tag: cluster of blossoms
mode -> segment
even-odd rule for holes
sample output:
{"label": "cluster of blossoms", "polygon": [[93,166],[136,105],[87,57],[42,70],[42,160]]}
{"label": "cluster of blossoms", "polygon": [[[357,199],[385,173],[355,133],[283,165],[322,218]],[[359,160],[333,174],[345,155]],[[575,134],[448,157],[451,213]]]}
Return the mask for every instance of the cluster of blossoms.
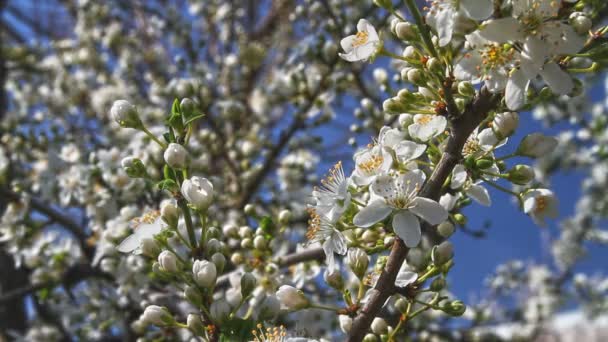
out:
{"label": "cluster of blossoms", "polygon": [[[290,341],[314,341],[300,336],[335,339],[340,330],[352,340],[468,339],[459,332],[438,330],[447,316],[462,316],[472,322],[471,332],[483,339],[487,332],[476,325],[522,320],[532,328],[521,332],[527,337],[563,306],[562,293],[578,300],[587,314],[600,315],[606,311],[606,279],[575,272],[576,263],[586,253],[584,242],[608,243],[606,231],[598,228],[608,214],[604,189],[607,183],[605,106],[593,108],[589,117],[581,79],[572,75],[596,71],[605,58],[603,38],[608,28],[593,29],[592,21],[605,6],[597,1],[507,0],[432,0],[421,12],[413,0],[404,1],[413,21],[407,21],[391,1],[273,1],[271,6],[250,6],[249,3],[203,0],[153,6],[113,6],[114,2],[77,1],[66,13],[74,16],[74,36],[50,44],[8,47],[7,66],[20,73],[7,81],[11,113],[0,113],[0,256],[8,254],[10,267],[0,258],[0,269],[12,270],[32,285],[24,290],[4,291],[5,280],[0,280],[1,304],[28,297],[35,312],[28,329],[10,336],[43,341],[70,336],[93,341],[136,336],[141,339]],[[555,266],[516,262],[500,267],[487,283],[497,297],[515,294],[518,310],[501,310],[499,299],[467,306],[448,290],[456,247],[448,240],[458,229],[467,232],[467,214],[493,204],[490,189],[509,193],[532,222],[544,227],[558,216],[556,194],[549,189],[549,175],[558,168],[589,168],[576,214],[560,224],[561,235],[551,243]],[[524,110],[535,108],[534,116],[551,122],[567,119],[583,128],[554,137],[526,132]],[[354,153],[352,161],[338,162],[316,188],[316,170],[330,159],[350,159],[359,132],[377,138]],[[354,115],[363,123],[343,130],[352,108],[351,95],[361,99]],[[379,57],[391,57],[390,65],[379,65],[369,74],[361,62]],[[524,136],[517,147],[511,143],[517,136]]]}

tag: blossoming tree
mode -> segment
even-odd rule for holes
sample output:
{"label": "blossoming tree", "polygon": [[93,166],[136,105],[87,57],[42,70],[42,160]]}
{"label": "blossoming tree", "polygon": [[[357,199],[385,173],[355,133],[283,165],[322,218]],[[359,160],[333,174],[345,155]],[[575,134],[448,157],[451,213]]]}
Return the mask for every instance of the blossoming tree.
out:
{"label": "blossoming tree", "polygon": [[[61,1],[33,14],[23,2],[2,3],[7,38],[2,41],[2,98],[0,132],[0,327],[3,338],[30,341],[75,340],[138,340],[271,341],[534,340],[550,329],[552,316],[572,305],[592,318],[608,310],[608,280],[602,275],[587,276],[577,266],[589,246],[608,244],[608,233],[600,227],[608,215],[606,137],[608,103],[589,103],[607,58],[608,6],[600,0],[435,0],[423,6],[415,1],[270,0],[266,1],[83,1]],[[468,227],[468,217],[493,205],[489,188],[512,196],[514,205],[551,237],[552,257],[543,264],[517,261],[502,265],[488,278],[489,296],[473,302],[457,297],[450,291],[459,246],[449,241],[454,234],[485,235]],[[552,173],[571,168],[586,176],[574,215],[556,224],[558,201],[549,181]],[[548,124],[569,123],[562,133],[535,132],[514,140],[514,135],[531,116]],[[498,336],[492,328],[505,323],[517,324],[508,336]],[[316,176],[317,170],[333,164],[321,181]],[[57,17],[71,29],[57,30]]]}

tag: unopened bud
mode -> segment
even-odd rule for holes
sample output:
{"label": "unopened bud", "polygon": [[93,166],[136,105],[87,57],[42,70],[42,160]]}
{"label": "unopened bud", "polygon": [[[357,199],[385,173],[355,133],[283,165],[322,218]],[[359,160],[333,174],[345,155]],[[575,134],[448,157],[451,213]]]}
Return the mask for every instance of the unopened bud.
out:
{"label": "unopened bud", "polygon": [[380,335],[386,333],[388,329],[388,325],[384,319],[380,317],[376,317],[372,322],[371,327],[372,331],[376,334]]}
{"label": "unopened bud", "polygon": [[363,338],[363,342],[377,342],[378,340],[377,336],[374,334],[370,333],[364,336],[366,337]]}
{"label": "unopened bud", "polygon": [[257,281],[254,275],[248,272],[245,272],[241,278],[241,293],[243,297],[244,298],[245,298],[251,294],[255,288],[257,284]]}
{"label": "unopened bud", "polygon": [[454,300],[445,304],[442,308],[442,311],[452,316],[461,316],[466,310],[466,306],[463,302],[458,300]]}
{"label": "unopened bud", "polygon": [[361,249],[357,248],[352,248],[348,251],[347,258],[347,263],[350,268],[355,275],[361,280],[366,273],[369,262],[369,257],[366,252]]}
{"label": "unopened bud", "polygon": [[225,256],[223,254],[219,253],[214,253],[211,257],[211,261],[214,263],[219,274],[221,274],[223,271],[225,266],[226,260]]}
{"label": "unopened bud", "polygon": [[350,331],[352,327],[352,319],[350,316],[346,315],[340,315],[338,316],[340,329],[341,329],[343,333],[348,334]]}
{"label": "unopened bud", "polygon": [[197,336],[205,336],[206,331],[203,323],[200,316],[195,314],[189,314],[187,318],[187,325],[190,330]]}
{"label": "unopened bud", "polygon": [[164,271],[174,273],[172,272],[176,272],[179,270],[177,264],[177,257],[170,251],[166,250],[162,252],[161,252],[158,257],[158,262],[160,266],[160,269]]}
{"label": "unopened bud", "polygon": [[443,265],[453,257],[453,247],[452,243],[448,241],[444,241],[439,245],[434,247],[432,253],[432,259],[434,264],[438,266]]}
{"label": "unopened bud", "polygon": [[167,308],[155,305],[147,306],[142,315],[142,321],[148,324],[152,324],[158,326],[163,326],[173,324],[174,320]]}
{"label": "unopened bud", "polygon": [[178,222],[179,218],[179,210],[177,206],[170,202],[166,202],[162,205],[161,210],[161,217],[166,224],[170,227],[174,228],[177,227]]}
{"label": "unopened bud", "polygon": [[515,112],[505,112],[496,115],[492,123],[493,130],[499,139],[503,139],[512,135],[515,131],[518,126],[519,122],[519,115]]}
{"label": "unopened bud", "polygon": [[188,158],[188,153],[185,148],[181,145],[176,143],[170,143],[164,153],[164,160],[171,168],[176,169],[183,169],[187,167],[189,156]]}
{"label": "unopened bud", "polygon": [[324,279],[327,284],[333,288],[341,291],[343,289],[344,285],[344,281],[340,272],[338,268],[332,271],[334,272],[330,272],[327,269],[324,273]]}
{"label": "unopened bud", "polygon": [[278,222],[283,225],[287,225],[289,222],[291,218],[291,211],[286,209],[279,211],[278,220]]}
{"label": "unopened bud", "polygon": [[438,277],[434,279],[430,286],[431,291],[436,292],[438,292],[444,289],[446,285],[446,282],[444,278],[442,277]]}
{"label": "unopened bud", "polygon": [[395,25],[395,33],[398,38],[402,40],[407,41],[416,40],[418,37],[417,31],[415,27],[415,26],[408,22],[400,22]]}
{"label": "unopened bud", "polygon": [[445,238],[446,238],[450,237],[453,233],[455,229],[454,225],[450,222],[449,221],[445,221],[443,222],[437,226],[437,230],[440,235]]}
{"label": "unopened bud", "polygon": [[475,94],[475,89],[471,82],[465,81],[458,83],[458,93],[463,96],[466,97],[473,97]]}
{"label": "unopened bud", "polygon": [[509,170],[507,174],[508,178],[507,179],[511,182],[515,184],[521,185],[525,185],[534,179],[535,175],[533,168],[527,165],[520,164],[515,166],[510,170]]}
{"label": "unopened bud", "polygon": [[121,164],[123,168],[127,175],[131,178],[146,178],[148,175],[145,166],[141,160],[137,158],[131,157],[126,157],[122,159]]}
{"label": "unopened bud", "polygon": [[215,284],[217,277],[217,270],[215,264],[206,260],[196,260],[193,264],[192,270],[194,281],[200,286],[204,288],[212,288]]}
{"label": "unopened bud", "polygon": [[110,112],[113,118],[121,127],[126,128],[133,128],[138,129],[143,128],[143,124],[138,114],[136,107],[127,101],[125,100],[118,100],[113,103]]}

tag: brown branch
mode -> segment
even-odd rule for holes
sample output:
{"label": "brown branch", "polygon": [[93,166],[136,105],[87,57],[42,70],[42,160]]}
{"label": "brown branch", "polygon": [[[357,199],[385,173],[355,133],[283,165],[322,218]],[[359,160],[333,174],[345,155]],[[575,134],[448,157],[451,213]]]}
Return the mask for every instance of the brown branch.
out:
{"label": "brown branch", "polygon": [[[419,195],[431,199],[438,200],[444,183],[461,158],[462,149],[469,136],[473,131],[496,105],[499,97],[483,88],[479,94],[465,110],[463,114],[451,120],[452,128],[445,150],[439,162],[430,177],[424,185]],[[397,274],[409,250],[401,240],[397,239],[391,250],[388,261],[375,286],[372,290],[368,301],[355,318],[352,325],[347,341],[352,342],[357,342],[362,340],[367,330],[388,298],[396,292],[394,284]],[[429,226],[425,224],[425,233],[434,235]],[[432,236],[432,240],[439,240],[436,236]]]}

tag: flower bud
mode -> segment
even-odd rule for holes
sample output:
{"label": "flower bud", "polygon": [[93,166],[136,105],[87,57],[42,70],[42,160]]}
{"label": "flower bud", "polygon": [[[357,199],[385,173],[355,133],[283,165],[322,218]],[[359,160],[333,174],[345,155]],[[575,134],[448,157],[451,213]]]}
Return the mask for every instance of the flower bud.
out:
{"label": "flower bud", "polygon": [[515,166],[510,170],[509,170],[507,174],[508,178],[507,179],[511,182],[515,184],[521,185],[525,185],[534,179],[535,175],[533,168],[527,165],[520,164]]}
{"label": "flower bud", "polygon": [[266,240],[263,236],[259,235],[254,238],[253,243],[254,248],[258,250],[262,250],[266,248],[267,245]]}
{"label": "flower bud", "polygon": [[289,310],[298,310],[303,309],[310,306],[310,302],[306,297],[303,292],[291,286],[287,285],[282,285],[275,294],[281,303],[282,308]]}
{"label": "flower bud", "polygon": [[407,22],[400,22],[395,25],[395,33],[398,38],[405,41],[416,40],[418,36],[417,33],[416,28],[411,23]]}
{"label": "flower bud", "polygon": [[244,213],[249,216],[256,216],[256,208],[254,204],[246,204],[244,208]]}
{"label": "flower bud", "polygon": [[438,277],[434,279],[430,286],[431,291],[436,292],[438,292],[444,289],[446,285],[446,282],[444,278],[442,277]]}
{"label": "flower bud", "polygon": [[188,159],[188,153],[185,148],[181,145],[176,143],[170,143],[164,153],[164,160],[171,168],[176,169],[183,169],[187,167]]}
{"label": "flower bud", "polygon": [[475,161],[475,165],[477,168],[482,170],[490,168],[492,165],[493,167],[494,162],[492,159],[488,158],[483,158]]}
{"label": "flower bud", "polygon": [[460,225],[465,225],[467,222],[467,217],[460,213],[458,213],[454,215],[454,220]]}
{"label": "flower bud", "polygon": [[376,317],[372,322],[371,326],[371,330],[376,334],[380,335],[386,333],[388,329],[388,325],[384,319],[380,317]]}
{"label": "flower bud", "polygon": [[275,295],[267,295],[264,299],[260,306],[259,312],[257,316],[258,320],[272,320],[276,318],[280,311],[280,302]]}
{"label": "flower bud", "polygon": [[350,331],[352,327],[352,321],[353,321],[351,317],[347,315],[340,315],[338,316],[340,329],[341,329],[343,333],[348,334]]}
{"label": "flower bud", "polygon": [[211,257],[211,261],[215,264],[217,272],[221,274],[223,271],[226,263],[226,259],[224,255],[220,253],[214,253]]}
{"label": "flower bud", "polygon": [[152,324],[158,326],[162,326],[172,324],[174,320],[167,308],[155,305],[147,306],[142,315],[141,320],[148,324]]}
{"label": "flower bud", "polygon": [[395,307],[399,312],[404,313],[407,311],[408,305],[408,301],[404,298],[400,298],[395,301]]}
{"label": "flower bud", "polygon": [[177,206],[170,202],[165,202],[162,206],[160,211],[161,215],[161,217],[166,224],[170,227],[174,227],[173,228],[177,227],[178,222],[179,218],[179,210]]}
{"label": "flower bud", "polygon": [[193,113],[196,106],[195,102],[192,99],[188,98],[183,98],[180,103],[180,108],[182,112],[186,118],[190,117]]}
{"label": "flower bud", "polygon": [[132,128],[139,129],[143,127],[143,123],[139,117],[136,107],[127,101],[125,100],[116,100],[113,104],[110,110],[110,113],[113,118],[121,127],[126,128]]}
{"label": "flower bud", "polygon": [[466,97],[473,97],[475,94],[475,89],[471,82],[465,81],[458,83],[458,93],[463,96]]}
{"label": "flower bud", "polygon": [[187,201],[192,205],[199,210],[206,210],[211,204],[213,200],[214,195],[214,191],[213,186],[211,182],[205,178],[194,176],[189,179],[185,180],[182,184],[181,189],[182,194]]}
{"label": "flower bud", "polygon": [[413,84],[418,85],[422,85],[424,82],[424,78],[421,71],[420,70],[415,68],[412,68],[408,70],[407,75],[407,80]]}
{"label": "flower bud", "polygon": [[442,311],[452,316],[461,316],[466,310],[466,306],[463,302],[458,300],[454,300],[445,304],[442,308]]}
{"label": "flower bud", "polygon": [[241,248],[246,249],[251,249],[253,246],[253,242],[251,238],[245,238],[241,240]]}
{"label": "flower bud", "polygon": [[377,342],[378,340],[377,336],[374,334],[370,333],[364,336],[366,337],[363,338],[363,342]]}
{"label": "flower bud", "polygon": [[243,226],[239,228],[239,235],[241,238],[245,238],[253,236],[253,232],[251,228],[248,226]]}
{"label": "flower bud", "polygon": [[342,290],[344,286],[344,282],[341,274],[339,269],[335,269],[333,272],[329,272],[328,268],[324,273],[324,278],[325,282],[333,288],[341,291]]}
{"label": "flower bud", "polygon": [[576,16],[570,20],[570,23],[577,33],[581,34],[587,34],[590,30],[592,26],[592,21],[587,16],[583,15],[578,15]]}
{"label": "flower bud", "polygon": [[141,160],[137,158],[131,157],[126,157],[121,160],[121,165],[126,173],[130,178],[144,178],[148,176],[145,166]]}
{"label": "flower bud", "polygon": [[237,252],[238,253],[233,253],[231,257],[230,258],[232,263],[236,265],[239,265],[243,263],[244,262],[244,258],[242,254]]}
{"label": "flower bud", "polygon": [[512,135],[515,131],[518,126],[519,120],[519,115],[515,112],[505,112],[496,115],[492,123],[492,127],[494,132],[499,139],[503,139]]}
{"label": "flower bud", "polygon": [[355,275],[361,280],[366,273],[369,262],[369,257],[366,252],[361,249],[357,248],[352,248],[348,250],[347,259],[347,263],[350,268]]}
{"label": "flower bud", "polygon": [[444,241],[439,245],[434,247],[432,253],[432,259],[434,264],[438,266],[443,265],[453,257],[453,247],[452,243],[448,241]]}
{"label": "flower bud", "polygon": [[257,280],[254,275],[248,272],[247,272],[242,275],[241,280],[241,293],[243,298],[245,298],[251,294],[255,288],[257,284]]}
{"label": "flower bud", "polygon": [[441,73],[442,71],[442,66],[440,60],[434,57],[432,57],[427,60],[426,65],[427,69],[432,72],[437,73]]}
{"label": "flower bud", "polygon": [[278,220],[278,222],[283,225],[287,225],[289,222],[291,218],[291,211],[286,209],[279,211]]}
{"label": "flower bud", "polygon": [[194,281],[200,286],[207,289],[212,288],[215,284],[217,276],[217,270],[215,264],[206,260],[196,260],[193,264],[192,270]]}
{"label": "flower bud", "polygon": [[455,229],[454,225],[449,221],[445,221],[443,222],[437,226],[437,230],[440,235],[445,238],[446,238],[450,237],[453,233]]}
{"label": "flower bud", "polygon": [[149,237],[145,237],[141,239],[140,246],[142,254],[147,256],[150,257],[154,258],[160,253],[160,249],[158,245],[154,239]]}
{"label": "flower bud", "polygon": [[540,157],[550,153],[554,150],[558,143],[557,139],[553,137],[547,137],[540,133],[534,133],[526,136],[521,142],[517,150],[517,154],[523,156],[527,156],[533,158]]}
{"label": "flower bud", "polygon": [[171,252],[171,251],[165,250],[159,254],[158,258],[158,262],[161,270],[168,272],[172,272],[170,273],[176,272],[179,270],[177,264],[177,258],[174,253]]}
{"label": "flower bud", "polygon": [[219,240],[215,239],[209,239],[211,240],[207,241],[206,248],[207,255],[212,254],[210,255],[221,252],[222,248],[222,246]]}
{"label": "flower bud", "polygon": [[189,314],[187,317],[187,325],[188,327],[195,335],[200,336],[205,336],[205,327],[202,321],[200,316],[195,314]]}
{"label": "flower bud", "polygon": [[225,300],[219,299],[220,300],[216,300],[211,304],[210,309],[210,313],[213,318],[219,322],[222,323],[228,318],[231,311],[230,305]]}

